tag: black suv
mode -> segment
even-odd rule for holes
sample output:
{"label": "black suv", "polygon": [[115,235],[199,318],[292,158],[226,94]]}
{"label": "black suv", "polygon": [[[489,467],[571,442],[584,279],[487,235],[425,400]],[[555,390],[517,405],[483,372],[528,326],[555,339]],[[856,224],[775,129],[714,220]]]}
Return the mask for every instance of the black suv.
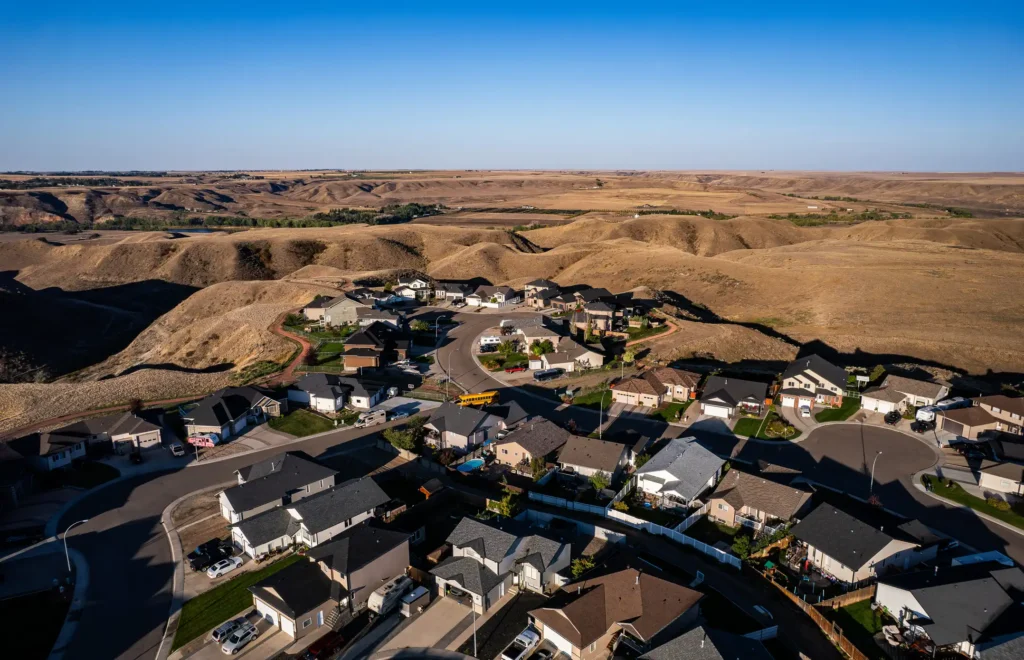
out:
{"label": "black suv", "polygon": [[935,429],[935,425],[934,421],[916,421],[911,424],[911,430],[917,433],[924,433]]}
{"label": "black suv", "polygon": [[884,420],[886,424],[891,425],[897,425],[902,418],[902,415],[897,411],[891,411],[885,415]]}
{"label": "black suv", "polygon": [[229,541],[220,539],[212,539],[201,544],[193,551],[188,554],[187,557],[190,568],[194,571],[202,571],[218,561],[233,556],[233,546]]}

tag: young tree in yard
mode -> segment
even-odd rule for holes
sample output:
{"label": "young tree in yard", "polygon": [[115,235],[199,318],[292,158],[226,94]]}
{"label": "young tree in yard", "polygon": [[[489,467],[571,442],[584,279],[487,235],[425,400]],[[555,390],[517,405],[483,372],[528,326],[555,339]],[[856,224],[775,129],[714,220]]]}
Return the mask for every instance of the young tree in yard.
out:
{"label": "young tree in yard", "polygon": [[426,433],[425,425],[428,420],[426,416],[419,415],[409,419],[406,425],[406,429],[412,433],[415,440],[419,441],[422,440]]}
{"label": "young tree in yard", "polygon": [[382,437],[390,443],[396,448],[411,451],[415,449],[415,439],[410,431],[406,430],[400,430],[396,428],[389,428],[382,431]]}
{"label": "young tree in yard", "polygon": [[545,475],[547,471],[546,466],[546,462],[543,457],[533,457],[530,463],[531,473],[533,480],[536,481]]}
{"label": "young tree in yard", "polygon": [[518,496],[511,493],[507,493],[500,501],[490,501],[488,505],[490,509],[500,516],[512,518],[515,513],[518,506]]}
{"label": "young tree in yard", "polygon": [[142,411],[144,407],[144,402],[140,399],[137,398],[130,401],[130,410],[133,414],[137,415]]}
{"label": "young tree in yard", "polygon": [[394,287],[394,283],[390,281],[389,281],[384,284],[383,290],[390,293],[393,289]]}
{"label": "young tree in yard", "polygon": [[306,350],[303,361],[307,366],[314,366],[318,363],[316,349],[311,346]]}
{"label": "young tree in yard", "polygon": [[531,345],[530,350],[531,354],[538,357],[542,355],[554,352],[554,348],[552,342],[549,340],[535,340]]}
{"label": "young tree in yard", "polygon": [[417,319],[410,323],[410,329],[415,332],[427,332],[429,329],[429,324],[425,321]]}
{"label": "young tree in yard", "polygon": [[751,541],[750,537],[744,534],[736,536],[731,547],[733,551],[741,560],[745,560],[749,557],[751,550]]}
{"label": "young tree in yard", "polygon": [[598,471],[589,477],[589,481],[596,491],[600,491],[606,488],[610,485],[610,479],[608,475],[602,471]]}
{"label": "young tree in yard", "polygon": [[625,363],[633,363],[636,358],[636,350],[633,348],[626,348],[623,353],[622,358]]}
{"label": "young tree in yard", "polygon": [[646,453],[642,453],[636,457],[634,464],[635,469],[638,470],[641,468],[650,460],[651,456]]}
{"label": "young tree in yard", "polygon": [[284,321],[284,325],[289,326],[298,326],[303,325],[306,321],[305,317],[299,314],[293,313],[289,313],[286,317]]}
{"label": "young tree in yard", "polygon": [[508,356],[516,352],[517,348],[516,342],[511,340],[504,340],[499,344],[498,348],[498,352],[504,356]]}
{"label": "young tree in yard", "polygon": [[594,568],[594,561],[592,557],[588,556],[581,556],[571,562],[571,573],[573,578],[577,579],[590,570]]}

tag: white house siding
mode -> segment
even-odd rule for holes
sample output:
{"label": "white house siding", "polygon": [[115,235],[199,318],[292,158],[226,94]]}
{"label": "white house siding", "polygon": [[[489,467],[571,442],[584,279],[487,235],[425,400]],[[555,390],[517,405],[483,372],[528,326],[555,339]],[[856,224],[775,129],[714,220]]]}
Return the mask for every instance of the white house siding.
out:
{"label": "white house siding", "polygon": [[701,409],[702,413],[710,416],[729,419],[733,413],[733,409],[729,407],[718,405],[701,403]]}
{"label": "white house siding", "polygon": [[263,618],[270,622],[273,626],[277,627],[279,624],[280,616],[276,609],[275,609],[268,604],[254,597],[254,605],[257,612]]}
{"label": "white house siding", "polygon": [[86,452],[85,443],[83,442],[75,445],[69,449],[45,456],[34,457],[29,461],[40,469],[46,471],[63,468],[71,465],[72,461],[85,456]]}
{"label": "white house siding", "polygon": [[355,516],[348,521],[343,521],[329,528],[319,532],[312,536],[312,541],[311,545],[317,545],[326,542],[335,536],[355,525],[373,516],[371,512],[364,512]]}
{"label": "white house siding", "polygon": [[886,414],[895,410],[898,408],[898,404],[892,402],[872,397],[869,395],[865,395],[861,397],[862,409],[879,412],[879,413]]}
{"label": "white house siding", "polygon": [[574,654],[574,645],[552,629],[537,623],[542,629],[541,633],[543,638],[549,641],[555,646],[557,650],[562,652],[572,658]]}
{"label": "white house siding", "polygon": [[913,614],[913,618],[927,618],[927,614],[910,591],[879,583],[876,590],[875,601],[878,605],[887,609],[889,613],[901,623],[908,617],[904,614],[908,611]]}
{"label": "white house siding", "polygon": [[1005,493],[1020,495],[1024,494],[1024,488],[1020,481],[989,474],[982,472],[980,475],[979,486],[984,490],[992,490]]}
{"label": "white house siding", "polygon": [[287,618],[281,615],[280,620],[280,624],[282,632],[292,637],[295,637],[295,627],[294,622]]}
{"label": "white house siding", "polygon": [[314,395],[310,395],[310,407],[315,410],[320,412],[331,413],[336,412],[344,407],[344,397],[319,397]]}
{"label": "white house siding", "polygon": [[934,546],[922,552],[916,552],[913,544],[901,541],[893,540],[861,567],[855,571],[832,558],[813,546],[808,546],[808,557],[812,564],[824,570],[838,579],[848,583],[856,583],[885,573],[890,566],[896,566],[903,571],[929,558],[934,558],[938,546]]}

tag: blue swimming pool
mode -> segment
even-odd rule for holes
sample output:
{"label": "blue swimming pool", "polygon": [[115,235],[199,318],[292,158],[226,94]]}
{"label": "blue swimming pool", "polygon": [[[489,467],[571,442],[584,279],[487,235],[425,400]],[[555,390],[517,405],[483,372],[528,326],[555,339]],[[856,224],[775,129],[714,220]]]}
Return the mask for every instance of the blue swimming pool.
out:
{"label": "blue swimming pool", "polygon": [[457,468],[458,471],[463,472],[470,472],[478,469],[483,466],[485,462],[484,459],[473,459],[464,463]]}

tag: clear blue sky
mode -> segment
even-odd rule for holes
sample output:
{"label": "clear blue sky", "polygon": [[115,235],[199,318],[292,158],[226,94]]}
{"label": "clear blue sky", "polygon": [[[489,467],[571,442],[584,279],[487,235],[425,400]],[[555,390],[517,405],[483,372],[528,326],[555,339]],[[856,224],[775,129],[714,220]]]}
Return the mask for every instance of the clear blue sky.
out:
{"label": "clear blue sky", "polygon": [[823,3],[719,2],[509,3],[506,10],[481,7],[492,3],[368,3],[248,2],[240,4],[118,2],[6,2],[0,20],[0,170],[311,168],[611,168],[906,170],[1024,170],[1024,2],[877,2]]}

